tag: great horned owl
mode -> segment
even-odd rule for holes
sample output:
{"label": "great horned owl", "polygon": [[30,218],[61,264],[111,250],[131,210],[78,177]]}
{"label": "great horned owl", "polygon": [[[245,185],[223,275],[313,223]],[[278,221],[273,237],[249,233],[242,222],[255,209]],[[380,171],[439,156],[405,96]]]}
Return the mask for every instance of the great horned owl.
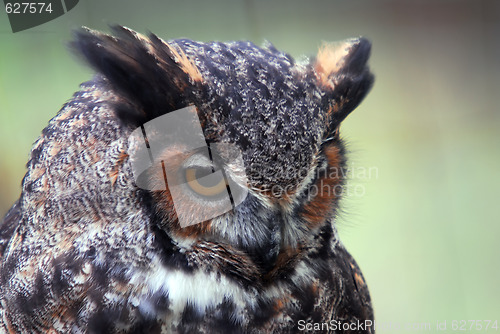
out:
{"label": "great horned owl", "polygon": [[[345,152],[338,126],[368,93],[374,79],[367,66],[371,43],[362,38],[324,46],[312,60],[299,62],[268,44],[261,48],[249,42],[200,42],[184,39],[165,41],[153,34],[146,36],[117,25],[112,36],[87,29],[78,30],[72,46],[97,72],[48,124],[32,148],[21,195],[0,224],[0,332],[25,333],[287,333],[305,330],[350,333],[373,333],[373,315],[368,290],[359,268],[339,240],[334,221],[344,181],[341,170],[345,165]],[[179,111],[187,119],[183,124],[161,118]],[[183,141],[193,138],[199,143],[199,129],[204,143],[190,146]],[[177,183],[165,176],[169,173],[180,177]],[[137,169],[146,158],[145,167]]]}

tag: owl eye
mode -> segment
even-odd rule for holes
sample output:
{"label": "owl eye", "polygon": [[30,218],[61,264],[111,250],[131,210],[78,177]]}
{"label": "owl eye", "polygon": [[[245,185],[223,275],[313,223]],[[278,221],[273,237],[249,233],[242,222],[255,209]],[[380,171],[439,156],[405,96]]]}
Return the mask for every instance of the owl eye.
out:
{"label": "owl eye", "polygon": [[220,171],[215,172],[209,167],[191,167],[184,170],[184,174],[187,184],[192,191],[199,195],[206,197],[211,197],[219,195],[226,191],[226,187],[227,185],[223,175]]}

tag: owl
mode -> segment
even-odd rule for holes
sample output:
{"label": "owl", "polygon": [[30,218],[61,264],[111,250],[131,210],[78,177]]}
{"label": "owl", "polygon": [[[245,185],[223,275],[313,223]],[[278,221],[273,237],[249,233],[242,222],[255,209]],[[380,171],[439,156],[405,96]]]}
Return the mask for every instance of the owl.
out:
{"label": "owl", "polygon": [[367,285],[357,265],[338,238],[336,217],[345,181],[346,150],[339,134],[340,123],[355,109],[369,91],[374,79],[367,65],[371,44],[364,37],[322,46],[315,57],[298,61],[267,43],[261,48],[249,42],[199,42],[187,39],[163,40],[153,34],[143,35],[122,26],[114,26],[110,35],[84,28],[76,32],[71,46],[96,72],[48,124],[32,148],[20,196],[0,224],[0,333],[293,333],[298,332],[373,333],[373,313]]}

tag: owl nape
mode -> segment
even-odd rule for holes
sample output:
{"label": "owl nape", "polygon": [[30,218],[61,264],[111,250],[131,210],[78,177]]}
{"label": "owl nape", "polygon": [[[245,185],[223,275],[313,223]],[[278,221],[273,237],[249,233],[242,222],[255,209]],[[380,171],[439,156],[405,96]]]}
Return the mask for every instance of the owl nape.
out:
{"label": "owl nape", "polygon": [[0,333],[293,333],[297,332],[374,333],[372,308],[368,288],[356,263],[340,242],[335,222],[345,183],[346,150],[339,132],[340,123],[362,102],[375,80],[367,65],[371,45],[364,37],[322,46],[316,56],[300,63],[268,43],[261,48],[250,42],[201,42],[185,39],[165,41],[153,34],[144,35],[117,25],[110,35],[85,28],[76,32],[71,48],[97,72],[51,120],[33,146],[22,185],[21,195],[0,224]]}

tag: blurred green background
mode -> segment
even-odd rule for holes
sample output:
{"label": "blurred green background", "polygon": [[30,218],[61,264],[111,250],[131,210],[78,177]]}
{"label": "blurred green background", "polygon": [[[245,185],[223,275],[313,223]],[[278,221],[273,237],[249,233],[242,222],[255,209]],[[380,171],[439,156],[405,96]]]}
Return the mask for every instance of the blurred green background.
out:
{"label": "blurred green background", "polygon": [[322,41],[333,41],[363,35],[373,42],[371,66],[376,76],[376,83],[371,93],[358,109],[345,121],[342,130],[349,143],[351,165],[354,171],[371,168],[371,175],[354,172],[349,182],[354,191],[344,201],[339,226],[346,247],[358,261],[370,288],[380,333],[425,332],[420,326],[430,323],[430,332],[436,332],[436,321],[447,321],[447,332],[451,332],[451,320],[500,320],[500,221],[499,217],[500,115],[497,102],[500,96],[500,1],[394,1],[262,1],[88,1],[82,0],[73,10],[60,18],[24,32],[12,34],[5,12],[0,13],[0,176],[0,216],[4,215],[18,196],[30,148],[48,121],[92,73],[66,49],[72,30],[82,25],[108,32],[108,24],[119,23],[142,32],[152,31],[165,39],[184,37],[205,41],[247,39],[259,44],[266,40],[297,57],[304,55],[313,56]]}

